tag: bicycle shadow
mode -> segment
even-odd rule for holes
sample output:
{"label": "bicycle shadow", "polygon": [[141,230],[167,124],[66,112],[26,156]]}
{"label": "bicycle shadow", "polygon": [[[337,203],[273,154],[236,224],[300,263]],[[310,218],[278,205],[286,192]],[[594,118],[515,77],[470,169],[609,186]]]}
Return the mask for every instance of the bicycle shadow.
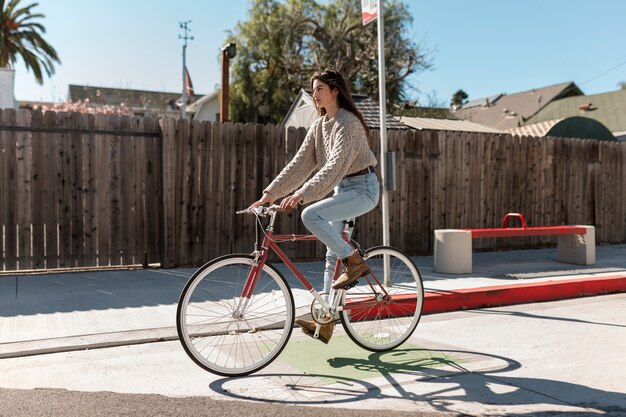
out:
{"label": "bicycle shadow", "polygon": [[237,378],[225,378],[213,381],[209,386],[213,391],[233,398],[296,405],[334,404],[363,401],[373,399],[388,399],[403,400],[422,405],[427,404],[435,410],[441,412],[458,412],[458,403],[487,404],[491,407],[504,406],[533,406],[540,404],[546,407],[571,409],[572,415],[581,416],[601,412],[626,413],[626,399],[623,393],[606,391],[568,382],[545,379],[504,375],[523,367],[520,363],[510,358],[485,353],[455,350],[410,348],[371,354],[365,359],[338,357],[328,360],[328,366],[333,370],[341,370],[342,375],[349,375],[351,370],[365,371],[373,376],[371,381],[343,376],[330,372],[326,374],[288,373],[260,374]]}

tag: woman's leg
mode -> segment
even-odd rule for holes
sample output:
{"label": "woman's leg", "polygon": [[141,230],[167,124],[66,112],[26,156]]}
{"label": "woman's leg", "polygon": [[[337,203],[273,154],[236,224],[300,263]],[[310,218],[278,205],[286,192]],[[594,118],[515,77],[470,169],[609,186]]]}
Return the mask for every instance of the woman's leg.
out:
{"label": "woman's leg", "polygon": [[[335,270],[336,264],[338,258],[336,254],[332,252],[329,248],[327,248],[326,255],[326,261],[324,275],[324,283],[323,292],[329,293],[331,286]],[[345,226],[345,221],[335,221],[333,222],[329,222],[334,229],[339,233],[342,234]],[[347,239],[350,240],[351,238],[353,227],[349,227],[347,233]],[[347,219],[352,221],[355,219]]]}
{"label": "woman's leg", "polygon": [[336,257],[343,259],[353,254],[353,250],[349,244],[343,240],[341,233],[344,221],[365,214],[375,207],[378,201],[379,193],[379,185],[375,173],[343,179],[335,190],[334,195],[311,205],[302,212],[302,219],[305,226],[327,246],[327,260],[325,276],[325,290],[327,286],[326,282],[331,282]]}
{"label": "woman's leg", "polygon": [[330,223],[357,217],[368,212],[376,206],[379,194],[377,177],[373,174],[362,175],[362,176],[347,178],[340,182],[333,196],[317,202],[307,207],[302,213],[302,220],[307,229],[317,236],[327,247],[341,259],[351,255],[353,251],[349,244],[342,239],[341,232],[336,230]]}

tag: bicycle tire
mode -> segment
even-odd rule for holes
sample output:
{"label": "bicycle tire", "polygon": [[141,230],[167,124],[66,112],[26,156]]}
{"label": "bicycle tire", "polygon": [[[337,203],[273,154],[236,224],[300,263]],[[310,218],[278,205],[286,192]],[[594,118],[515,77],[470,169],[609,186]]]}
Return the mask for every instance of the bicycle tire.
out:
{"label": "bicycle tire", "polygon": [[177,330],[182,346],[191,359],[203,369],[222,376],[242,376],[258,371],[271,363],[281,352],[287,344],[292,330],[295,310],[292,292],[282,274],[271,264],[264,265],[253,293],[243,313],[238,307],[243,289],[254,262],[252,255],[226,255],[211,261],[198,269],[188,281],[180,296],[177,311]]}
{"label": "bicycle tire", "polygon": [[[377,352],[390,350],[401,345],[411,336],[419,322],[422,312],[424,296],[423,284],[419,271],[410,258],[394,248],[383,246],[367,249],[364,256],[370,269],[370,274],[361,278],[356,286],[345,291],[342,297],[342,308],[340,315],[342,325],[349,337],[358,345],[365,349]],[[390,281],[385,285],[383,269],[385,255],[390,257]],[[385,297],[381,285],[390,297]]]}

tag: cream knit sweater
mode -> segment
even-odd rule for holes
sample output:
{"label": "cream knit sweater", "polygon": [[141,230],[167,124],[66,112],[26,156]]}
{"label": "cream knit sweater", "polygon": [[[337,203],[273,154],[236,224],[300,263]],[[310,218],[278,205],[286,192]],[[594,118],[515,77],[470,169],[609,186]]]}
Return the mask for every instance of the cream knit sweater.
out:
{"label": "cream knit sweater", "polygon": [[[302,145],[292,160],[288,164],[265,190],[277,199],[290,193],[300,187],[297,191],[303,198],[303,204],[319,200],[328,195],[339,182],[347,175],[377,164],[375,157],[369,146],[365,130],[360,121],[354,114],[341,107],[335,117],[329,120],[326,115],[317,119],[309,129]],[[317,173],[307,180],[311,174],[317,168]]]}

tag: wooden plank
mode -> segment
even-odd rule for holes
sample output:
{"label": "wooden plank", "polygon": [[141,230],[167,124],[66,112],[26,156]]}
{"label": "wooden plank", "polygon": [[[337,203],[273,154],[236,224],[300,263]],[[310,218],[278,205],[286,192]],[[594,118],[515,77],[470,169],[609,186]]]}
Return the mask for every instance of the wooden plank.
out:
{"label": "wooden plank", "polygon": [[[146,157],[142,154],[143,159],[139,158],[137,148],[143,148],[143,144],[144,138],[138,137],[120,137],[119,145],[120,153],[118,158],[119,162],[119,179],[120,189],[119,193],[120,225],[120,235],[119,237],[121,265],[129,265],[142,262],[138,259],[135,263],[136,225],[137,220],[136,217],[138,206],[137,200],[141,194],[135,178],[135,172],[137,165],[143,165]],[[120,116],[120,128],[126,131],[130,131],[134,128],[130,116]]]}
{"label": "wooden plank", "polygon": [[[58,206],[57,202],[58,198],[59,180],[57,166],[57,150],[60,145],[59,135],[54,133],[46,133],[42,142],[43,148],[43,169],[45,173],[43,193],[42,198],[45,209],[42,213],[43,217],[45,240],[45,267],[49,269],[59,268],[58,243]],[[52,128],[57,126],[57,113],[53,112],[45,112],[43,119],[44,126]]]}
{"label": "wooden plank", "polygon": [[194,167],[192,155],[192,146],[193,148],[191,127],[189,121],[179,120],[178,127],[179,137],[181,145],[179,149],[181,157],[180,161],[181,165],[180,190],[180,196],[178,202],[179,211],[180,215],[179,219],[179,237],[178,255],[181,265],[191,265],[191,259],[190,252],[192,249],[192,229],[191,224],[193,216],[192,213],[192,192],[194,180]]}
{"label": "wooden plank", "polygon": [[[121,141],[126,138],[113,134],[110,138],[110,154],[108,170],[109,170],[109,190],[110,206],[111,210],[109,219],[111,235],[110,244],[110,264],[115,266],[122,264],[121,256],[122,250],[122,241],[121,243],[122,228],[121,215],[122,217],[121,197],[122,182],[121,161],[122,157],[121,152]],[[121,130],[121,121],[120,116],[114,115],[108,117],[108,128],[115,132]]]}
{"label": "wooden plank", "polygon": [[[5,157],[4,164],[2,202],[0,202],[4,207],[5,219],[4,223],[5,243],[5,252],[4,265],[6,270],[13,270],[17,269],[18,262],[17,243],[17,206],[16,202],[17,190],[17,140],[15,132],[7,131],[2,132],[5,143],[4,147]],[[3,124],[13,126],[16,124],[16,112],[12,109],[3,109]]]}
{"label": "wooden plank", "polygon": [[[71,264],[71,197],[70,151],[72,138],[69,137],[70,133],[65,132],[58,134],[58,145],[56,149],[56,163],[58,186],[57,204],[59,243],[58,251],[59,253],[59,268],[65,268],[75,266]],[[60,126],[65,127],[69,124],[68,119],[70,114],[63,112],[58,114],[57,121]]]}
{"label": "wooden plank", "polygon": [[164,241],[163,246],[163,267],[170,268],[177,266],[176,261],[176,249],[177,231],[175,219],[175,205],[176,198],[175,194],[176,172],[176,120],[170,117],[167,117],[161,120],[161,126],[163,133],[163,145],[162,150],[163,172],[162,176],[163,186],[163,237]]}
{"label": "wooden plank", "polygon": [[204,164],[204,154],[206,146],[206,129],[205,124],[196,120],[191,122],[192,126],[191,132],[192,136],[192,153],[191,157],[194,170],[193,182],[191,192],[192,199],[191,216],[191,227],[192,241],[190,251],[190,263],[193,265],[201,265],[205,260],[204,255],[205,229],[204,224],[206,220],[205,205],[206,194],[204,184],[207,174]]}
{"label": "wooden plank", "polygon": [[[16,153],[16,193],[13,198],[15,199],[17,204],[16,208],[18,255],[18,269],[23,270],[29,270],[33,268],[31,248],[32,238],[32,182],[31,178],[32,164],[32,146],[31,137],[29,132],[17,132],[16,137],[17,144]],[[30,126],[30,111],[26,110],[17,110],[16,122],[18,126]]]}
{"label": "wooden plank", "polygon": [[221,234],[223,217],[222,214],[225,203],[224,185],[226,180],[225,173],[225,163],[224,159],[227,152],[223,149],[227,146],[223,136],[223,131],[224,125],[220,123],[216,123],[212,125],[212,133],[211,137],[212,143],[212,170],[213,174],[212,179],[212,201],[214,210],[213,214],[214,224],[212,235],[216,241],[212,251],[211,257],[219,256],[227,253]]}
{"label": "wooden plank", "polygon": [[[69,147],[69,151],[70,169],[68,173],[70,178],[69,186],[70,204],[70,227],[71,245],[70,252],[71,260],[70,264],[74,266],[83,266],[86,264],[85,251],[85,239],[84,202],[83,179],[84,172],[83,149],[83,138],[82,133],[75,133],[70,136]],[[69,121],[72,128],[79,129],[83,129],[83,115],[79,113],[71,113]]]}
{"label": "wooden plank", "polygon": [[[95,139],[96,141],[96,153],[98,157],[96,161],[96,186],[97,228],[98,252],[98,266],[102,266],[106,267],[111,265],[111,224],[110,220],[111,214],[111,201],[109,195],[111,184],[111,172],[110,168],[112,149],[112,142],[110,136],[102,134],[97,134]],[[97,129],[105,129],[108,125],[108,119],[106,115],[98,114],[95,121]]]}
{"label": "wooden plank", "polygon": [[[31,202],[32,212],[32,269],[41,269],[45,268],[45,254],[44,213],[50,205],[44,203],[43,199],[46,177],[47,177],[44,165],[44,151],[43,142],[45,138],[43,133],[39,132],[32,132],[32,169],[31,174],[32,196]],[[43,127],[43,113],[40,111],[33,111],[31,115],[31,126],[38,128]]]}
{"label": "wooden plank", "polygon": [[[84,216],[84,227],[83,231],[84,249],[84,266],[94,266],[98,265],[98,226],[97,222],[98,208],[96,203],[97,199],[97,163],[98,155],[96,151],[96,135],[89,133],[82,133],[82,140],[83,170],[82,181],[82,185],[84,200],[83,204]],[[94,114],[89,114],[83,116],[83,124],[87,129],[92,130],[96,128],[96,119]]]}
{"label": "wooden plank", "polygon": [[215,227],[216,221],[216,214],[218,205],[217,196],[217,167],[219,163],[215,154],[217,139],[215,125],[209,122],[205,122],[204,126],[206,134],[206,144],[203,158],[203,164],[206,168],[207,172],[204,185],[205,193],[205,200],[204,247],[203,254],[205,261],[214,258],[219,253],[214,249],[218,243],[216,237],[217,235]]}
{"label": "wooden plank", "polygon": [[[138,184],[142,187],[142,199],[139,204],[140,210],[138,221],[141,225],[137,232],[141,247],[136,250],[136,256],[142,257],[142,264],[147,260],[148,264],[158,263],[163,265],[164,243],[164,208],[163,177],[164,173],[162,160],[163,156],[163,137],[157,137],[145,138],[143,151],[145,158],[145,164],[142,164],[140,170],[136,172]],[[140,119],[145,132],[156,132],[160,130],[157,120],[151,117],[145,117]],[[138,125],[135,130],[142,131],[142,126]]]}

